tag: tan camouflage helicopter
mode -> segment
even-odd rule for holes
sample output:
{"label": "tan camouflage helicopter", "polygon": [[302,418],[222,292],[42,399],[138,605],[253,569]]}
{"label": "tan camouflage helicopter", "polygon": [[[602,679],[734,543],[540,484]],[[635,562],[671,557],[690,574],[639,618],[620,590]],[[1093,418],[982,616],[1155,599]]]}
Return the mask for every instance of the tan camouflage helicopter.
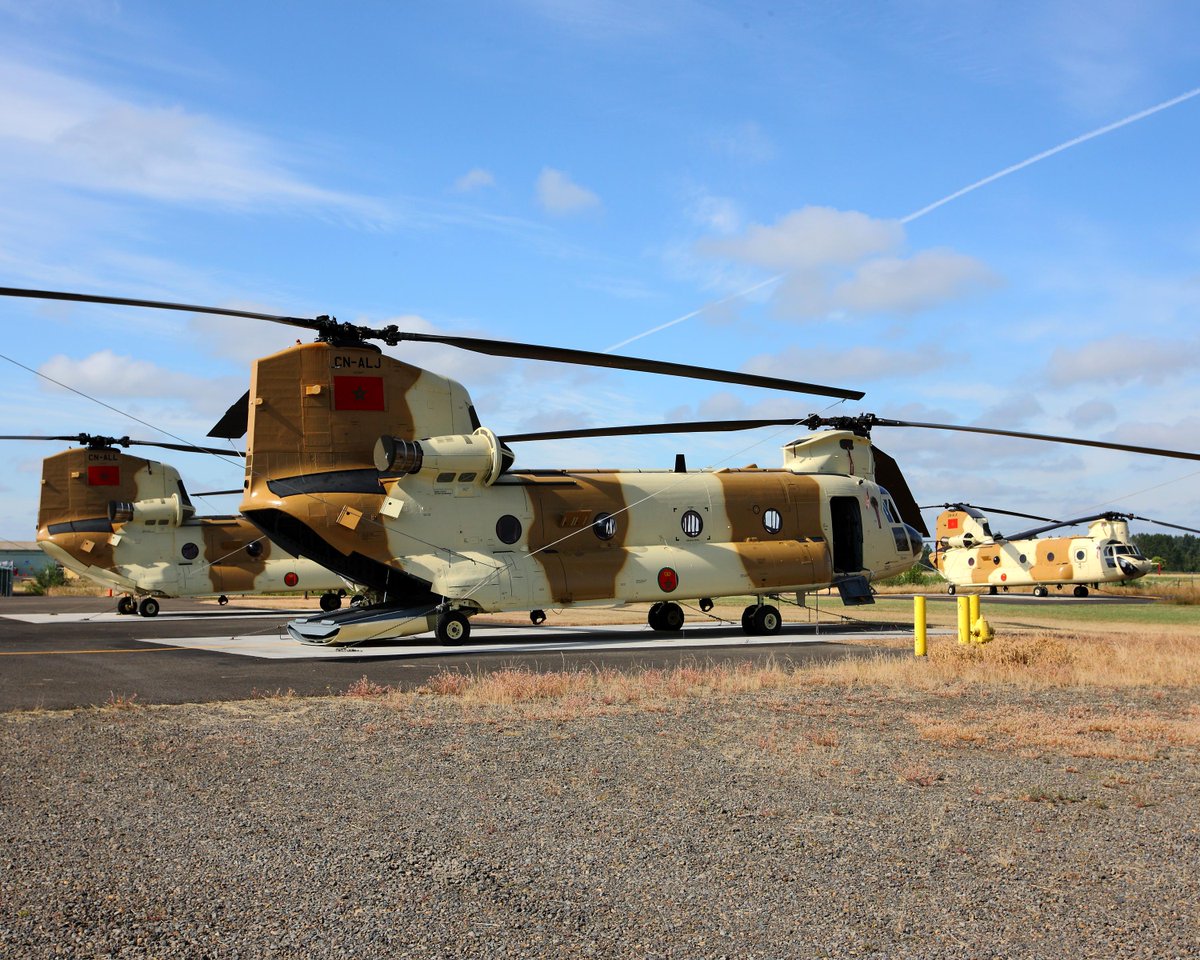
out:
{"label": "tan camouflage helicopter", "polygon": [[[442,642],[461,643],[470,635],[469,617],[482,612],[528,609],[534,624],[545,620],[544,608],[615,602],[649,602],[648,624],[657,631],[678,631],[685,622],[680,600],[697,600],[704,611],[717,596],[753,595],[742,616],[747,634],[776,634],[782,617],[768,599],[837,586],[845,602],[870,602],[869,582],[907,570],[923,550],[924,523],[897,465],[869,439],[872,425],[941,427],[861,417],[653,424],[498,437],[480,422],[466,389],[457,382],[384,355],[373,343],[435,342],[485,354],[607,367],[853,399],[863,393],[814,384],[578,350],[351,325],[328,317],[300,318],[145,300],[5,288],[0,295],[136,306],[267,320],[316,331],[316,341],[288,348],[254,363],[250,391],[232,406],[209,436],[249,439],[241,513],[278,544],[374,591],[382,602],[366,608],[293,621],[287,629],[303,643],[344,644],[434,632]],[[778,424],[833,427],[784,445],[782,467],[689,471],[679,457],[674,470],[514,470],[513,443],[556,439],[741,429]],[[949,426],[953,429],[1045,439],[1067,438]]]}
{"label": "tan camouflage helicopter", "polygon": [[[1104,584],[1129,581],[1149,574],[1153,565],[1130,540],[1128,522],[1135,519],[1198,534],[1200,530],[1129,514],[1110,511],[1063,521],[993,508],[947,503],[937,518],[935,548],[930,558],[935,568],[949,583],[946,591],[952,595],[960,587],[984,587],[989,594],[1032,585],[1034,596],[1047,597],[1050,587],[1072,586],[1073,597],[1084,597]],[[1006,537],[992,532],[986,512],[1043,521],[1044,525]],[[1088,523],[1087,535],[1050,537],[1041,536],[1052,531]]]}
{"label": "tan camouflage helicopter", "polygon": [[117,612],[152,617],[159,613],[159,598],[217,596],[223,605],[229,595],[298,590],[322,591],[321,608],[331,610],[340,607],[347,583],[319,565],[287,554],[241,516],[198,516],[177,470],[169,465],[124,453],[117,446],[152,446],[175,450],[230,455],[227,450],[83,434],[51,437],[6,436],[0,440],[59,440],[81,444],[43,460],[37,535],[38,545],[53,559],[78,575],[119,592]]}

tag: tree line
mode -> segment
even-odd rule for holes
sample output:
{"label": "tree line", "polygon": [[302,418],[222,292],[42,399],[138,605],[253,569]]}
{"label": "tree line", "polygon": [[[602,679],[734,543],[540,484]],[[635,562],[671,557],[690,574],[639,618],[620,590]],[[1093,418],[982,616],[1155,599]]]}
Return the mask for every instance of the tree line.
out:
{"label": "tree line", "polygon": [[1175,572],[1200,572],[1200,538],[1190,534],[1180,535],[1139,533],[1131,535],[1131,540],[1141,551],[1147,557],[1162,563],[1163,569]]}

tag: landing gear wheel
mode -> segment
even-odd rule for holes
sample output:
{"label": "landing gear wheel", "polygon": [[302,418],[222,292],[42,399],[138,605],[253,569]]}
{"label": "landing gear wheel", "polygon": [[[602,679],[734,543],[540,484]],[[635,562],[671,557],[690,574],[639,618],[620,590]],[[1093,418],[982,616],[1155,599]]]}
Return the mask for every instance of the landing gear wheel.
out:
{"label": "landing gear wheel", "polygon": [[1047,597],[1049,590],[1044,586],[1039,585],[1034,587],[1033,592],[1034,597]]}
{"label": "landing gear wheel", "polygon": [[754,615],[758,607],[756,606],[749,606],[744,609],[741,620],[743,632],[749,635],[755,634],[755,630],[753,621]]}
{"label": "landing gear wheel", "polygon": [[682,608],[677,603],[660,601],[652,605],[648,614],[648,623],[653,630],[661,632],[677,632],[682,629],[685,618]]}
{"label": "landing gear wheel", "polygon": [[133,597],[128,595],[123,595],[118,599],[116,607],[118,614],[125,615],[132,615],[136,613],[137,605]]}
{"label": "landing gear wheel", "polygon": [[698,605],[701,611],[707,614],[714,606],[714,602],[710,597],[700,598]]}
{"label": "landing gear wheel", "polygon": [[547,618],[544,610],[538,609],[530,611],[530,620],[533,625],[539,625],[545,622]]}
{"label": "landing gear wheel", "polygon": [[319,603],[322,610],[326,612],[330,612],[339,609],[342,604],[341,598],[338,594],[331,592],[327,592],[321,596]]}
{"label": "landing gear wheel", "polygon": [[149,618],[157,616],[160,606],[157,600],[152,597],[144,597],[138,605],[137,611],[141,616]]}
{"label": "landing gear wheel", "polygon": [[222,606],[226,605],[230,602],[226,595],[222,595],[218,597],[218,604]]}
{"label": "landing gear wheel", "polygon": [[763,605],[755,609],[753,616],[754,633],[758,635],[773,635],[781,632],[782,620],[779,610],[775,607],[770,605]]}
{"label": "landing gear wheel", "polygon": [[1073,590],[1073,595],[1078,598],[1088,597],[1089,593],[1089,590],[1087,586],[1083,585],[1076,585]]}
{"label": "landing gear wheel", "polygon": [[998,587],[995,585],[990,585],[988,589],[988,594],[995,596],[998,592]]}
{"label": "landing gear wheel", "polygon": [[956,594],[956,585],[953,584],[949,584],[946,590],[947,594],[952,595]]}
{"label": "landing gear wheel", "polygon": [[436,629],[436,637],[443,645],[458,645],[466,642],[470,634],[470,625],[467,617],[459,611],[451,611],[442,614],[438,617]]}

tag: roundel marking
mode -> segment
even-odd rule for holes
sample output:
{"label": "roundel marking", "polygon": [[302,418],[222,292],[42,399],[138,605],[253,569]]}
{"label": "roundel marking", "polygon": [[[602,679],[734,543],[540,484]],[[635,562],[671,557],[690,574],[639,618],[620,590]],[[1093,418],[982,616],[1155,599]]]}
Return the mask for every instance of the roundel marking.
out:
{"label": "roundel marking", "polygon": [[672,592],[677,588],[679,580],[677,572],[672,567],[664,567],[658,572],[657,580],[659,587],[663,592],[668,593]]}
{"label": "roundel marking", "polygon": [[184,559],[190,561],[195,559],[199,554],[199,548],[195,543],[187,542],[181,547],[181,553]]}
{"label": "roundel marking", "polygon": [[689,509],[681,516],[681,526],[682,530],[687,537],[692,538],[698,537],[703,529],[703,520],[700,514],[696,510]]}
{"label": "roundel marking", "polygon": [[299,578],[295,572],[290,571],[284,575],[284,583],[289,587],[294,587],[298,584]]}
{"label": "roundel marking", "polygon": [[1002,573],[1000,577],[1001,581],[1006,581],[1007,577],[1007,573]]}

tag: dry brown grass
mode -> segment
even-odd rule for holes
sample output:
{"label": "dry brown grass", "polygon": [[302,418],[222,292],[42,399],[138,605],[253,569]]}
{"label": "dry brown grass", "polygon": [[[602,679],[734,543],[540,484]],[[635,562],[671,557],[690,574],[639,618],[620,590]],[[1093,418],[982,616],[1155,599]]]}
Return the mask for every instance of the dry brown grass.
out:
{"label": "dry brown grass", "polygon": [[1174,604],[1187,605],[1200,605],[1200,578],[1186,574],[1164,574],[1150,576],[1121,585],[1106,588],[1106,592],[1116,595],[1150,596],[1160,598]]}
{"label": "dry brown grass", "polygon": [[1185,712],[1182,716],[1170,716],[1142,709],[1117,712],[1095,707],[1077,707],[1060,710],[1031,709],[1013,705],[1000,705],[986,710],[963,710],[950,719],[912,713],[907,718],[924,740],[948,747],[974,746],[996,751],[1035,756],[1048,752],[1074,757],[1146,762],[1180,748],[1194,749],[1200,746],[1200,722]]}
{"label": "dry brown grass", "polygon": [[813,679],[831,683],[858,683],[928,690],[949,684],[1001,685],[1037,689],[1060,687],[1200,687],[1200,637],[1191,632],[1146,631],[1091,635],[1069,632],[1009,632],[984,645],[959,645],[952,637],[931,640],[927,659],[878,657],[838,661],[812,669]]}
{"label": "dry brown grass", "polygon": [[[504,706],[528,717],[563,719],[628,710],[659,711],[674,709],[693,698],[725,698],[762,691],[796,691],[818,688],[875,688],[885,697],[933,693],[940,697],[968,696],[976,689],[1019,691],[1058,689],[1189,689],[1200,687],[1200,637],[1150,633],[1123,636],[1035,633],[1006,635],[984,646],[963,645],[944,637],[931,643],[929,658],[877,654],[806,667],[742,664],[684,665],[671,669],[616,670],[588,669],[537,672],[522,668],[474,673],[453,670],[441,672],[413,692],[399,692],[363,677],[344,692],[347,696],[372,700],[409,710],[423,697],[445,698],[470,711]],[[942,726],[935,717],[925,720],[921,736],[946,744],[993,742],[999,736],[1014,744],[1032,736],[1020,733],[1023,722],[1030,731],[1044,725],[1045,717],[1023,718],[1016,714]],[[1186,735],[1169,723],[1161,732],[1166,741]],[[1189,716],[1180,721],[1181,728],[1200,728],[1200,718]],[[1147,717],[1138,723],[1144,732]]]}

